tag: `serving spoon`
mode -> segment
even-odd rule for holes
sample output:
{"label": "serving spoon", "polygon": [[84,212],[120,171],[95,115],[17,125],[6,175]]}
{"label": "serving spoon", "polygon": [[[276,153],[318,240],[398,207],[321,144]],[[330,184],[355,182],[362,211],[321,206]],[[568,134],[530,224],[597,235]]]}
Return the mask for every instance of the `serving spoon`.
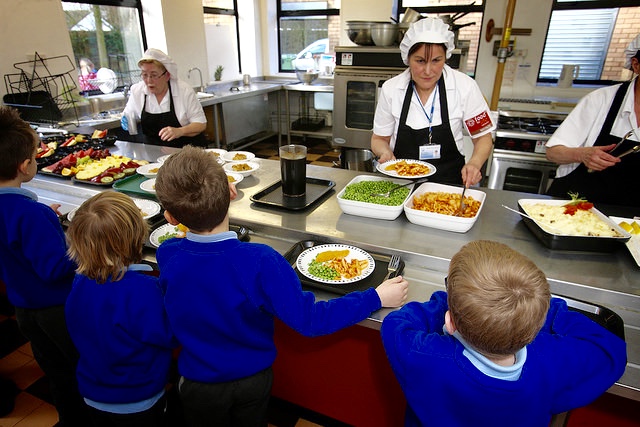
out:
{"label": "serving spoon", "polygon": [[399,184],[395,187],[385,193],[371,193],[370,196],[375,197],[386,197],[388,198],[391,194],[392,193],[401,188],[409,186],[415,184],[419,184],[428,181],[428,179],[424,178],[422,179],[421,179],[404,184]]}
{"label": "serving spoon", "polygon": [[508,210],[534,221],[534,223],[539,224],[542,229],[543,227],[541,226],[544,226],[550,229],[550,230],[554,230],[559,233],[554,233],[557,234],[566,234],[561,230],[559,229],[554,227],[547,223],[541,222],[525,213],[521,212],[517,210],[502,204],[502,207]]}

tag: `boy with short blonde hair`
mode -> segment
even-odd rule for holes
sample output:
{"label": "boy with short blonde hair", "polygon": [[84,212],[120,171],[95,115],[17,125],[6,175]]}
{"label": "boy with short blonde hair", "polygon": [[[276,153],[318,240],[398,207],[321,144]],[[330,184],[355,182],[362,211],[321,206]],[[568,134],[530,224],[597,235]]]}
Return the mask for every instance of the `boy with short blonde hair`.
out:
{"label": "boy with short blonde hair", "polygon": [[626,346],[624,341],[580,313],[569,311],[565,301],[550,297],[550,289],[544,273],[528,258],[501,243],[489,241],[474,241],[462,247],[450,262],[448,277],[445,281],[447,292],[434,292],[430,301],[423,303],[413,302],[386,317],[381,328],[383,342],[389,360],[407,399],[405,426],[500,426],[539,427],[548,425],[552,415],[588,404],[608,389],[623,374],[626,363]]}
{"label": "boy with short blonde hair", "polygon": [[272,367],[276,354],[274,339],[274,317],[278,318],[303,335],[312,336],[327,334],[358,322],[383,306],[399,306],[406,300],[408,287],[407,281],[400,277],[387,280],[376,288],[327,301],[316,302],[313,293],[302,291],[300,282],[288,260],[267,245],[239,241],[235,233],[229,231],[229,201],[238,194],[213,155],[200,149],[187,146],[167,159],[157,176],[155,189],[170,224],[182,223],[190,229],[185,239],[168,239],[158,248],[156,256],[161,274],[160,282],[166,289],[165,305],[174,332],[182,347],[177,363],[181,376],[179,390],[187,422],[189,426],[231,425],[235,427],[253,427],[266,426],[266,411],[272,383]]}

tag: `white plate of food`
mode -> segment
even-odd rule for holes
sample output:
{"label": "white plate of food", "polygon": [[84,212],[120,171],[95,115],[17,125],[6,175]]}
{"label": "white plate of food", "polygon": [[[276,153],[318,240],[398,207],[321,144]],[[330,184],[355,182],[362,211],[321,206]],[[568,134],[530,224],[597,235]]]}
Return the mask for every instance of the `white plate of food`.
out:
{"label": "white plate of food", "polygon": [[247,162],[252,160],[255,158],[255,154],[247,151],[228,151],[222,155],[223,159],[227,162]]}
{"label": "white plate of food", "polygon": [[157,158],[156,161],[158,163],[163,163],[172,155],[170,154],[165,154],[167,155],[163,155]]}
{"label": "white plate of food", "polygon": [[185,238],[188,228],[180,224],[176,226],[169,224],[165,224],[155,229],[150,235],[149,238],[150,243],[155,247],[159,247],[161,243],[170,238]]}
{"label": "white plate of food", "polygon": [[240,173],[231,172],[225,171],[225,172],[227,175],[229,182],[234,184],[236,185],[240,183],[244,178]]}
{"label": "white plate of food", "polygon": [[[148,219],[160,213],[161,211],[161,206],[157,202],[149,200],[133,198],[134,202],[139,209],[144,219]],[[74,208],[74,209],[67,213],[67,220],[71,222],[78,208]]]}
{"label": "white plate of food", "polygon": [[640,265],[640,219],[634,218],[625,218],[621,217],[609,216],[610,219],[624,230],[631,234],[631,238],[625,243],[629,251],[639,267]]}
{"label": "white plate of food", "polygon": [[406,159],[397,159],[377,164],[377,170],[386,175],[397,178],[414,179],[422,178],[430,176],[436,173],[436,167],[430,163],[418,160]]}
{"label": "white plate of food", "polygon": [[227,152],[227,150],[223,149],[215,148],[211,148],[209,149],[205,149],[206,152],[213,153],[213,155],[222,159],[223,160],[224,160],[224,156]]}
{"label": "white plate of food", "polygon": [[156,193],[155,188],[155,184],[156,180],[155,178],[151,178],[144,181],[140,184],[140,188],[145,191],[154,194]]}
{"label": "white plate of food", "polygon": [[249,176],[259,169],[260,165],[255,162],[248,161],[244,162],[237,162],[225,163],[222,168],[227,172],[237,173],[245,177]]}
{"label": "white plate of food", "polygon": [[150,163],[145,165],[139,166],[136,170],[137,173],[144,176],[148,178],[153,178],[157,175],[158,171],[162,165],[164,163]]}
{"label": "white plate of food", "polygon": [[296,261],[296,267],[304,276],[315,281],[328,284],[344,284],[356,282],[369,276],[375,270],[375,262],[372,256],[364,250],[350,245],[338,244],[328,244],[322,245],[314,246],[302,252],[298,257]]}

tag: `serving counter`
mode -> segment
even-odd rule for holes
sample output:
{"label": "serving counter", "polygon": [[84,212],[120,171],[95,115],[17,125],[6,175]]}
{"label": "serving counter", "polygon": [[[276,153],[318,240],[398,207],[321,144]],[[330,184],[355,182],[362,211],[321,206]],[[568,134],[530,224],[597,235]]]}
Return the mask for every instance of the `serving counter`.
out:
{"label": "serving counter", "polygon": [[[250,241],[267,243],[283,254],[300,240],[319,240],[324,242],[352,244],[366,250],[390,255],[399,253],[406,264],[403,274],[410,282],[409,301],[426,301],[435,290],[443,290],[450,258],[465,244],[473,240],[484,239],[499,241],[528,256],[545,272],[550,282],[552,293],[605,306],[619,314],[624,319],[629,361],[623,376],[610,392],[640,401],[640,270],[623,244],[612,253],[554,251],[546,248],[536,239],[517,214],[504,209],[501,205],[517,208],[517,199],[545,196],[479,188],[486,193],[485,205],[475,225],[466,233],[455,233],[428,228],[412,224],[402,215],[394,221],[378,220],[344,214],[340,209],[335,195],[359,172],[308,165],[307,176],[335,181],[335,190],[305,210],[293,211],[257,204],[250,200],[251,196],[280,179],[278,161],[259,159],[260,169],[237,185],[238,197],[230,203],[230,222],[250,229]],[[328,337],[309,339],[300,337],[281,324],[277,324],[278,359],[274,368],[276,375],[274,395],[356,425],[374,425],[340,412],[341,400],[354,401],[353,392],[363,399],[363,386],[374,395],[359,404],[383,406],[369,413],[378,425],[397,425],[398,411],[401,417],[404,404],[401,394],[385,359],[377,330],[389,309],[382,309],[358,325]],[[63,214],[106,187],[98,187],[49,176],[38,175],[23,187],[35,191],[45,203],[60,202]],[[153,161],[159,156],[173,152],[173,148],[141,145],[118,141],[112,152]],[[309,390],[329,390],[335,401],[319,403],[317,394],[309,395]],[[346,390],[336,392],[334,384],[321,384],[335,377]],[[318,298],[327,299],[334,295],[314,290]],[[153,253],[148,253],[148,261],[154,261]],[[359,391],[351,390],[355,381]]]}

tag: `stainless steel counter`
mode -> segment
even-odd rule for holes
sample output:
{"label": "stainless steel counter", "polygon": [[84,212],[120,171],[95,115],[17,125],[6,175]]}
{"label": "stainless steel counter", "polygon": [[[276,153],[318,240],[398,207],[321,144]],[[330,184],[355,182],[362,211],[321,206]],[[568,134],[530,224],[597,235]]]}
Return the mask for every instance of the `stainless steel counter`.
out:
{"label": "stainless steel counter", "polygon": [[[628,366],[624,375],[611,392],[640,400],[640,269],[623,245],[614,253],[567,252],[549,250],[536,240],[517,214],[508,211],[500,205],[516,207],[518,198],[545,197],[528,194],[481,188],[487,195],[483,212],[472,229],[462,234],[432,229],[411,224],[403,215],[393,221],[377,220],[343,214],[338,206],[335,194],[360,172],[308,165],[307,176],[336,181],[335,192],[322,202],[303,211],[287,211],[250,202],[250,196],[279,180],[279,166],[277,161],[259,159],[260,169],[237,185],[239,197],[230,204],[231,223],[245,226],[251,230],[251,241],[268,243],[282,254],[299,240],[319,238],[326,241],[353,244],[370,251],[401,254],[406,264],[404,275],[410,282],[409,300],[426,301],[434,290],[444,290],[443,279],[446,275],[449,261],[462,245],[472,240],[487,239],[502,242],[530,257],[547,275],[553,293],[609,307],[623,318],[628,346]],[[63,204],[62,213],[66,212],[104,188],[80,184],[53,177],[38,175],[33,181],[23,186],[39,194],[45,202],[57,201]],[[161,155],[176,151],[172,148],[117,142],[113,152],[144,159],[154,160]],[[383,309],[361,324],[377,329],[389,309]],[[331,295],[316,291],[318,298],[329,299]]]}

